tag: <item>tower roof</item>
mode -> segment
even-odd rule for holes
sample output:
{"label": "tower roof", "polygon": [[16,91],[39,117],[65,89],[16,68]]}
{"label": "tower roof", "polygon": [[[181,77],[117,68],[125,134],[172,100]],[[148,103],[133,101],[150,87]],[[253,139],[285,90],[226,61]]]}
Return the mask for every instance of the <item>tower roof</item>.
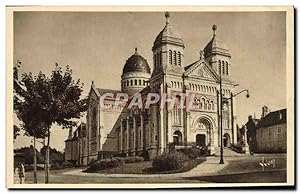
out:
{"label": "tower roof", "polygon": [[170,15],[170,13],[168,12],[165,13],[166,20],[166,24],[164,28],[162,30],[157,36],[154,42],[153,48],[155,48],[164,43],[168,43],[173,44],[184,47],[184,44],[182,39],[180,35],[172,26],[169,21]]}
{"label": "tower roof", "polygon": [[151,71],[150,68],[147,62],[147,60],[137,53],[137,47],[134,54],[128,58],[124,66],[123,71],[123,75],[124,73],[133,72],[138,72],[149,73],[150,75]]}
{"label": "tower roof", "polygon": [[227,46],[220,38],[220,37],[216,35],[217,26],[215,25],[214,24],[212,28],[213,30],[213,37],[210,42],[206,45],[204,49],[205,57],[207,57],[213,54],[217,54],[224,55],[230,57],[231,57],[231,55]]}

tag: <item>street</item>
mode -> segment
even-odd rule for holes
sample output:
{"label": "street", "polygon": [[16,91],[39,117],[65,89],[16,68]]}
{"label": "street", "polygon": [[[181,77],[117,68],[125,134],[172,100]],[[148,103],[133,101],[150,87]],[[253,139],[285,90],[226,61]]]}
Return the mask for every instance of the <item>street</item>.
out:
{"label": "street", "polygon": [[[258,154],[253,156],[250,155],[238,157],[225,157],[225,164],[221,165],[218,157],[214,157],[208,158],[208,160],[189,171],[184,173],[151,175],[147,174],[109,174],[83,173],[81,168],[76,168],[60,170],[54,170],[50,172],[50,183],[55,184],[63,183],[64,184],[87,184],[108,183],[112,183],[116,184],[121,183],[198,183],[205,182],[228,183],[257,183],[280,182],[286,182],[286,154]],[[275,159],[276,163],[276,166],[265,167],[264,172],[259,164],[263,156],[265,160]],[[33,172],[28,172],[26,175],[26,183],[33,184]],[[38,183],[44,183],[44,171],[38,171]]]}

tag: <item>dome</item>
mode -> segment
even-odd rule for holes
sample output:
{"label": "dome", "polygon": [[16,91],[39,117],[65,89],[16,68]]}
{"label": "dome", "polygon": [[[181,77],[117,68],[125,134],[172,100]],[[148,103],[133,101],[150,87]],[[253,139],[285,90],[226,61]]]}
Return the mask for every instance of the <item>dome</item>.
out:
{"label": "dome", "polygon": [[130,57],[127,60],[124,66],[123,70],[123,74],[130,72],[136,72],[151,73],[151,71],[146,59],[145,59],[140,55],[137,53],[137,49],[135,49],[135,53]]}
{"label": "dome", "polygon": [[166,19],[166,24],[162,31],[158,34],[154,42],[154,44],[153,48],[155,48],[161,44],[164,43],[172,43],[177,45],[185,47],[182,39],[178,32],[175,31],[169,22],[169,19],[170,15],[167,11],[165,15]]}
{"label": "dome", "polygon": [[222,42],[218,36],[216,36],[215,32],[217,28],[217,26],[215,25],[213,26],[213,30],[214,32],[213,37],[210,42],[206,45],[204,49],[205,57],[207,57],[211,55],[212,54],[219,54],[224,55],[230,57],[231,57],[229,50],[226,44]]}

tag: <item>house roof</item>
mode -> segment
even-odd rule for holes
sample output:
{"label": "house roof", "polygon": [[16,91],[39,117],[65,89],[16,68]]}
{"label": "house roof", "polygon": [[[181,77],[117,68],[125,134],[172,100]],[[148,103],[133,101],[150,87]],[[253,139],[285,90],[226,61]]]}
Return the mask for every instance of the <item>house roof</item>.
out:
{"label": "house roof", "polygon": [[284,109],[280,110],[271,112],[260,120],[258,123],[258,127],[265,127],[279,124],[286,123],[286,109]]}
{"label": "house roof", "polygon": [[117,93],[121,93],[123,91],[118,90],[108,89],[101,88],[97,88],[98,91],[100,95],[102,95],[106,93],[112,93],[114,96],[115,97]]}

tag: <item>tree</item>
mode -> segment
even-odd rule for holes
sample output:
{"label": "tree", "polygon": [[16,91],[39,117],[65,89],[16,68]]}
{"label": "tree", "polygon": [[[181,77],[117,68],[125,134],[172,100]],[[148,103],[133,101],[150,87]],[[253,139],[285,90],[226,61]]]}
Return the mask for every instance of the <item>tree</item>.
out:
{"label": "tree", "polygon": [[[50,146],[50,163],[52,164],[57,163],[62,164],[64,161],[64,155],[63,153],[59,151],[54,148],[51,148]],[[40,153],[43,154],[41,155],[45,157],[47,150],[47,146],[43,146],[40,151]]]}
{"label": "tree", "polygon": [[[41,97],[39,90],[44,87],[44,82],[46,81],[46,77],[40,72],[37,77],[33,77],[31,73],[23,75],[22,81],[18,80],[19,76],[18,69],[21,63],[18,61],[17,65],[14,69],[14,110],[18,118],[21,122],[21,128],[25,131],[25,135],[33,137],[33,147],[34,155],[33,153],[34,163],[34,183],[37,183],[37,163],[36,140],[38,138],[45,138],[47,131],[47,127],[46,129],[47,124],[43,122],[41,118],[44,114],[43,110],[40,107],[41,101]],[[17,131],[18,129],[14,127]]]}
{"label": "tree", "polygon": [[13,127],[14,139],[18,138],[16,137],[20,135],[20,128],[18,126],[14,125]]}
{"label": "tree", "polygon": [[[15,90],[17,94],[14,100],[15,109],[18,117],[23,123],[23,127],[27,134],[34,137],[47,136],[46,167],[46,172],[45,183],[49,183],[50,142],[50,132],[51,126],[55,123],[64,128],[68,128],[76,125],[76,122],[71,119],[80,118],[81,114],[86,111],[87,105],[86,107],[87,99],[80,99],[80,97],[82,92],[83,84],[81,84],[79,79],[75,82],[72,76],[72,71],[67,65],[64,73],[56,62],[50,78],[46,77],[46,75],[40,72],[34,77],[31,72],[23,74],[20,82],[15,81],[13,85],[16,85]],[[14,71],[14,77],[18,77],[18,67]],[[34,129],[32,134],[30,130]]]}

